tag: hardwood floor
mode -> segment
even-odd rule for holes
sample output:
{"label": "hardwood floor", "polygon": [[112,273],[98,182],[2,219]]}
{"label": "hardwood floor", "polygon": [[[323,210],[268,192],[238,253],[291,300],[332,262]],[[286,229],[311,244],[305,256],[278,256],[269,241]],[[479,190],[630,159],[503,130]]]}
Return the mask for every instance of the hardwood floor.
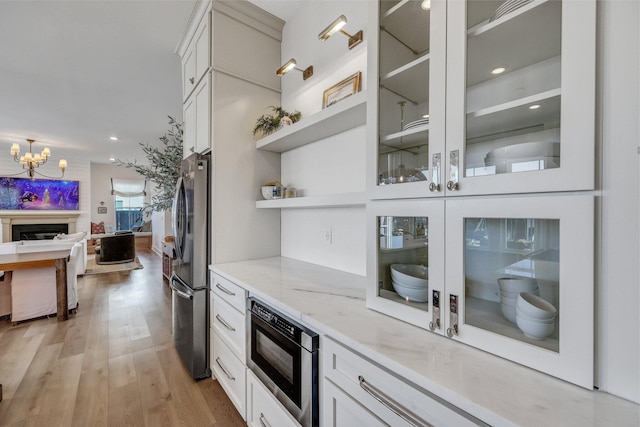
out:
{"label": "hardwood floor", "polygon": [[246,425],[218,383],[210,379],[193,381],[172,345],[171,328],[171,293],[161,274],[161,257],[150,251],[137,251],[144,269],[128,272],[86,276],[79,278],[78,287],[80,303],[78,313],[65,322],[57,322],[55,318],[29,321],[13,326],[9,321],[0,321],[0,381],[3,385],[3,399],[0,403],[0,426],[212,426],[221,427]]}

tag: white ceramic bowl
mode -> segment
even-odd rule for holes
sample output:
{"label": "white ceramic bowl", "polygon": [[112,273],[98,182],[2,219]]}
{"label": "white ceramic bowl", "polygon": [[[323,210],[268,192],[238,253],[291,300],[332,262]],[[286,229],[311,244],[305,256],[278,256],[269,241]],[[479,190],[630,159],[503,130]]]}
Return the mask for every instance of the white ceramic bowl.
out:
{"label": "white ceramic bowl", "polygon": [[522,313],[532,318],[539,319],[553,319],[557,312],[556,308],[552,304],[540,297],[528,292],[521,292],[517,300],[516,305]]}
{"label": "white ceramic bowl", "polygon": [[515,307],[515,312],[517,316],[521,316],[523,319],[542,323],[546,323],[549,324],[554,323],[556,317],[552,317],[547,319],[541,319],[532,317],[527,315],[522,312],[518,306]]}
{"label": "white ceramic bowl", "polygon": [[509,321],[513,323],[517,322],[516,321],[516,315],[517,315],[515,303],[514,305],[512,305],[501,303],[501,311],[504,317]]}
{"label": "white ceramic bowl", "polygon": [[423,288],[409,287],[392,280],[393,287],[397,294],[404,298],[408,298],[410,301],[419,302],[426,302],[428,299],[428,291],[427,287]]}
{"label": "white ceramic bowl", "polygon": [[497,280],[501,291],[513,293],[528,292],[538,288],[538,284],[537,279],[533,278],[519,277],[505,277],[503,278],[498,278]]}
{"label": "white ceramic bowl", "polygon": [[554,328],[554,322],[548,323],[541,322],[537,319],[535,320],[531,320],[522,316],[516,315],[516,324],[526,336],[538,340],[542,340],[548,336],[553,332]]}
{"label": "white ceramic bowl", "polygon": [[406,264],[391,264],[391,276],[393,281],[405,287],[417,288],[422,290],[428,288],[428,267],[420,265]]}
{"label": "white ceramic bowl", "polygon": [[273,199],[273,192],[274,186],[262,186],[261,189],[263,198],[266,200],[270,200]]}
{"label": "white ceramic bowl", "polygon": [[[501,297],[506,298],[517,299],[519,295],[522,292],[513,292],[501,291]],[[540,294],[539,288],[535,288],[535,289],[525,292],[529,292],[535,295],[539,296]]]}

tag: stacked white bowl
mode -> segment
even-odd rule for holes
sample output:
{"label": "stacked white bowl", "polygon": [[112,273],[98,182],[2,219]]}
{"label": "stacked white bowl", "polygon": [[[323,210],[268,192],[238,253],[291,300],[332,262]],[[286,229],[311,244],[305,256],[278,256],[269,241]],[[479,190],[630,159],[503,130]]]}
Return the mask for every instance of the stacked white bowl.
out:
{"label": "stacked white bowl", "polygon": [[543,340],[553,332],[555,319],[557,311],[553,305],[539,296],[529,292],[521,292],[518,297],[516,304],[516,324],[526,336],[538,340]]}
{"label": "stacked white bowl", "polygon": [[392,264],[390,268],[393,287],[397,294],[408,300],[418,302],[426,302],[428,299],[428,268],[422,265],[406,264]]}
{"label": "stacked white bowl", "polygon": [[501,293],[501,310],[504,317],[512,323],[516,323],[516,302],[520,293],[523,292],[529,292],[536,295],[540,295],[537,281],[535,278],[519,277],[506,277],[497,279]]}

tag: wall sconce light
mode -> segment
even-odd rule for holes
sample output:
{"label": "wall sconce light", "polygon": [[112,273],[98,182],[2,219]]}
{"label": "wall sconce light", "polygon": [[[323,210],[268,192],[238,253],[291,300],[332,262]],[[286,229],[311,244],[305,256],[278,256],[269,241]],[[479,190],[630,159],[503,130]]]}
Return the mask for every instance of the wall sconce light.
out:
{"label": "wall sconce light", "polygon": [[343,30],[342,29],[347,22],[347,18],[343,15],[341,15],[319,34],[318,37],[323,42],[337,32],[339,32],[343,34],[349,38],[348,43],[348,48],[352,49],[363,41],[363,31],[361,30],[354,34],[356,35],[351,35]]}
{"label": "wall sconce light", "polygon": [[299,68],[296,68],[297,63],[295,59],[291,58],[291,59],[281,66],[276,72],[277,76],[282,76],[289,71],[293,69],[303,72],[303,80],[307,79],[313,75],[313,66],[310,66],[303,70]]}

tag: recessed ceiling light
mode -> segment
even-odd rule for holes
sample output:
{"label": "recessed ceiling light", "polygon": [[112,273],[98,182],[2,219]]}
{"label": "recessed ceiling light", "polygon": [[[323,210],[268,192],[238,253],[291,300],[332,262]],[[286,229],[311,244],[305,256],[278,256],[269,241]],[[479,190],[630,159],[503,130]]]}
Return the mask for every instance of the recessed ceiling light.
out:
{"label": "recessed ceiling light", "polygon": [[429,118],[429,114],[425,114],[421,117],[425,119]]}
{"label": "recessed ceiling light", "polygon": [[529,108],[531,110],[535,110],[540,108],[541,106],[538,104],[533,104],[535,105],[530,105]]}
{"label": "recessed ceiling light", "polygon": [[113,136],[109,137],[109,139],[113,141],[117,141],[118,139],[117,137]]}
{"label": "recessed ceiling light", "polygon": [[115,162],[116,159],[114,157],[110,157],[109,159],[111,162]]}
{"label": "recessed ceiling light", "polygon": [[430,10],[431,0],[423,0],[421,3],[421,8],[424,10]]}
{"label": "recessed ceiling light", "polygon": [[506,71],[506,68],[504,67],[497,67],[490,72],[495,75],[501,74]]}

